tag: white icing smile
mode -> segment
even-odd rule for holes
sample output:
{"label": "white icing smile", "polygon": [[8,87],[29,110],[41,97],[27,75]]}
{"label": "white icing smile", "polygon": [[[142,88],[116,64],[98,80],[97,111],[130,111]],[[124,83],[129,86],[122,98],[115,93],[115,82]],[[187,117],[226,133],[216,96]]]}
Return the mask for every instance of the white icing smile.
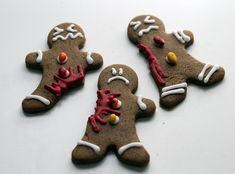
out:
{"label": "white icing smile", "polygon": [[121,68],[119,68],[118,76],[117,74],[117,70],[114,68],[112,68],[112,76],[114,77],[109,78],[107,82],[108,84],[115,80],[120,80],[124,81],[127,86],[129,84],[129,80],[122,76],[123,74],[123,69]]}
{"label": "white icing smile", "polygon": [[53,34],[52,42],[53,40],[54,42],[58,40],[59,39],[63,40],[67,40],[68,38],[73,39],[78,38],[76,37],[80,37],[83,38],[83,34],[82,33],[77,31],[77,30],[73,28],[75,25],[76,24],[72,24],[68,27],[67,27],[66,31],[68,32],[66,36],[62,36],[61,33],[63,33],[65,30],[58,27],[56,27],[54,28],[55,32]]}

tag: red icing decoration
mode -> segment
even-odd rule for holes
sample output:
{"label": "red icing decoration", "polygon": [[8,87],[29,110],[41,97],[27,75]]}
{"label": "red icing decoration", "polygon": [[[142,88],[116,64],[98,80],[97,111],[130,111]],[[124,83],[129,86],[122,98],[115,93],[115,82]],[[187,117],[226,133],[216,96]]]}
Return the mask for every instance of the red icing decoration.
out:
{"label": "red icing decoration", "polygon": [[[68,68],[68,71],[66,68],[62,67],[59,68],[58,72],[58,76],[54,76],[54,78],[56,82],[54,82],[50,85],[46,84],[45,86],[44,84],[44,88],[48,90],[58,97],[59,96],[60,96],[69,88],[74,86],[79,82],[83,81],[84,79],[84,73],[83,69],[81,65],[79,65],[77,66],[78,74],[76,74],[74,73],[74,69],[71,67]],[[66,77],[66,72],[69,72],[69,75],[67,76]]]}
{"label": "red icing decoration", "polygon": [[60,62],[64,62],[67,58],[67,54],[65,52],[61,52],[59,55],[59,60]]}
{"label": "red icing decoration", "polygon": [[120,94],[118,93],[110,93],[110,91],[108,90],[98,90],[97,92],[98,100],[96,101],[97,105],[95,109],[95,114],[91,115],[88,119],[88,120],[92,127],[93,131],[97,132],[97,133],[101,131],[101,130],[97,124],[97,122],[100,122],[102,124],[106,124],[107,121],[104,117],[103,119],[103,115],[112,114],[112,113],[118,116],[121,114],[120,111],[113,109],[110,107],[113,103],[114,98],[120,96]]}
{"label": "red icing decoration", "polygon": [[163,78],[167,77],[166,76],[160,64],[155,56],[149,47],[143,44],[138,44],[138,47],[140,51],[147,55],[149,64],[149,66],[155,79],[158,83],[160,86],[164,86],[165,84],[165,80]]}
{"label": "red icing decoration", "polygon": [[163,47],[165,43],[164,39],[159,36],[155,36],[153,39],[157,46],[157,47],[162,48]]}

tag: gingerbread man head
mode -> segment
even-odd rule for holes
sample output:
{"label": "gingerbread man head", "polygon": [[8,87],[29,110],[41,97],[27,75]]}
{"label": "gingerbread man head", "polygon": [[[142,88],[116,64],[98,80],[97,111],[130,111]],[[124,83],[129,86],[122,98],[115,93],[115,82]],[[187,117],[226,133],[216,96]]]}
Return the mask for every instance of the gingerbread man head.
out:
{"label": "gingerbread man head", "polygon": [[73,23],[62,23],[53,28],[48,35],[48,44],[50,48],[54,46],[54,45],[63,44],[69,44],[72,46],[76,45],[79,47],[77,48],[82,48],[84,46],[85,40],[85,35],[81,27]]}
{"label": "gingerbread man head", "polygon": [[144,40],[149,36],[148,34],[150,33],[154,35],[164,32],[165,32],[165,27],[162,21],[156,17],[155,16],[147,15],[142,15],[134,18],[133,18],[129,24],[128,29],[128,36],[131,41],[135,44],[139,44],[142,40]]}
{"label": "gingerbread man head", "polygon": [[[107,90],[114,89],[120,89],[117,91],[124,91],[129,90],[133,93],[135,92],[138,86],[138,79],[136,73],[130,68],[124,65],[118,64],[113,65],[109,66],[103,70],[99,77],[98,83],[99,89],[109,89]],[[119,82],[121,81],[122,83]]]}

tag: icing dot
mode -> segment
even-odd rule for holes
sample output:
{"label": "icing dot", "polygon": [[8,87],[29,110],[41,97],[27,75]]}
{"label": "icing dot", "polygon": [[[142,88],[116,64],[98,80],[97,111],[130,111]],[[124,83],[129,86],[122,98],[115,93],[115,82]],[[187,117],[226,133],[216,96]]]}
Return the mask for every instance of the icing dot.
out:
{"label": "icing dot", "polygon": [[70,72],[65,68],[64,67],[60,67],[59,70],[59,76],[63,78],[67,78],[70,74]]}
{"label": "icing dot", "polygon": [[162,48],[163,47],[165,43],[164,39],[159,36],[155,36],[153,39],[157,47]]}
{"label": "icing dot", "polygon": [[61,52],[57,58],[58,63],[63,64],[67,62],[68,57],[66,53],[65,52]]}
{"label": "icing dot", "polygon": [[117,124],[119,121],[119,117],[117,115],[113,114],[111,114],[108,118],[109,123],[112,124]]}
{"label": "icing dot", "polygon": [[120,108],[122,104],[121,101],[116,98],[113,98],[112,101],[112,107],[116,109]]}
{"label": "icing dot", "polygon": [[169,52],[167,55],[166,60],[169,64],[174,65],[178,64],[177,63],[177,57],[175,53],[173,52]]}

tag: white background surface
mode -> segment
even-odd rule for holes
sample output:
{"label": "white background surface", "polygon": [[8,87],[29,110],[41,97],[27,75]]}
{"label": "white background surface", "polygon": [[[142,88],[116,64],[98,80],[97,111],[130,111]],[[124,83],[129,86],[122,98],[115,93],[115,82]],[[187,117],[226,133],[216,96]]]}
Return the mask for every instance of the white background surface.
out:
{"label": "white background surface", "polygon": [[[235,42],[235,5],[234,1],[184,0],[171,1],[165,0],[158,1],[154,0],[118,0],[114,1],[106,0],[93,1],[89,0],[58,0],[50,1],[46,0],[32,1],[0,0],[0,19],[1,23],[0,32],[1,59],[0,68],[0,108],[0,174],[66,174],[115,173],[184,174],[235,174],[235,115],[234,106],[235,86],[234,78],[235,70]],[[129,65],[136,71],[139,77],[139,87],[136,95],[140,94],[155,101],[158,107],[153,119],[137,122],[137,128],[139,136],[151,156],[151,161],[146,168],[140,169],[124,165],[118,161],[113,153],[109,153],[103,161],[97,164],[75,167],[71,161],[71,151],[84,133],[88,116],[93,113],[96,99],[97,79],[101,69],[97,72],[87,74],[84,88],[64,96],[62,100],[50,111],[33,117],[26,116],[22,111],[21,106],[22,99],[36,88],[41,78],[41,73],[28,70],[25,65],[24,60],[27,53],[40,49],[47,50],[47,34],[54,26],[63,22],[72,22],[77,23],[84,29],[87,41],[83,51],[95,51],[101,53],[104,59],[104,67],[116,63],[121,63]],[[127,25],[133,17],[142,14],[151,14],[157,16],[165,22],[166,29],[169,33],[177,29],[188,29],[194,32],[195,42],[188,51],[195,57],[205,62],[219,64],[225,68],[226,74],[224,81],[218,85],[206,89],[193,85],[189,85],[187,96],[184,102],[170,112],[159,107],[158,100],[158,93],[153,80],[149,73],[145,59],[139,54],[137,49],[128,39],[126,33]]]}

